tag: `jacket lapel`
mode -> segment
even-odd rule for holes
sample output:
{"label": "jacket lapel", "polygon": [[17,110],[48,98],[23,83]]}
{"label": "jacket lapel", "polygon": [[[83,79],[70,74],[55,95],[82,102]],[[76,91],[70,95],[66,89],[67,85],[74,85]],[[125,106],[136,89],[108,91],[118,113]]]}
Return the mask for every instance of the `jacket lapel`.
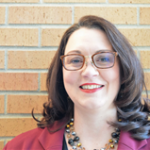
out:
{"label": "jacket lapel", "polygon": [[[60,130],[53,133],[49,133],[48,129],[45,127],[43,130],[43,131],[39,137],[38,139],[40,143],[44,150],[62,150],[63,138],[64,133],[65,129],[65,128],[60,129]],[[56,122],[55,122],[52,128],[51,126],[50,129],[52,131],[58,129],[61,125],[60,123]]]}
{"label": "jacket lapel", "polygon": [[130,133],[121,131],[120,136],[119,142],[118,145],[118,150],[139,150],[144,146],[147,144],[147,140],[144,140],[140,141],[136,140],[131,137]]}
{"label": "jacket lapel", "polygon": [[[38,139],[40,143],[44,150],[61,150],[63,145],[62,146],[63,142],[63,137],[65,129],[66,128],[63,128],[58,131],[53,133],[49,133],[48,129],[45,127],[42,132]],[[120,136],[119,142],[118,145],[118,150],[139,150],[147,144],[147,140],[144,140],[140,141],[136,140],[131,137],[130,133],[121,131]],[[53,127],[50,128],[51,131],[55,130],[62,126],[64,123],[63,124],[58,122],[55,122],[53,126]]]}

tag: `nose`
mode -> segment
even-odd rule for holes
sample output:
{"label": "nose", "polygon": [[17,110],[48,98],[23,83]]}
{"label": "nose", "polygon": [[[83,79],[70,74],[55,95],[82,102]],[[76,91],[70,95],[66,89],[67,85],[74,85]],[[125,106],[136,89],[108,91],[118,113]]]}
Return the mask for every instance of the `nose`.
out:
{"label": "nose", "polygon": [[95,66],[93,63],[91,58],[86,59],[88,58],[86,58],[84,65],[82,69],[82,76],[87,77],[92,77],[100,75],[99,74],[98,68],[96,67]]}

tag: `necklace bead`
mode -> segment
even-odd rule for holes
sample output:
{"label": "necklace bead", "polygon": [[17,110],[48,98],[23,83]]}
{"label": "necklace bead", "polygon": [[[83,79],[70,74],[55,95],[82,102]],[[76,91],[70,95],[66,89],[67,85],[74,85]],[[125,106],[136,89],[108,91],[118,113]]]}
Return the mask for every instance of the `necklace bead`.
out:
{"label": "necklace bead", "polygon": [[[70,121],[70,123],[66,125],[66,131],[68,140],[68,144],[73,148],[71,149],[78,150],[86,150],[79,141],[80,141],[80,138],[79,138],[74,130],[74,125],[73,127],[74,123],[74,119],[72,118]],[[110,150],[114,149],[116,144],[118,143],[120,134],[120,130],[117,128],[114,130],[116,131],[111,134],[112,138],[110,139],[108,144],[105,145],[105,149],[104,147],[99,149],[93,149],[96,150]]]}
{"label": "necklace bead", "polygon": [[72,134],[74,137],[76,134],[76,132],[73,131]]}
{"label": "necklace bead", "polygon": [[79,141],[79,137],[78,136],[74,136],[76,137],[72,140],[76,142]]}
{"label": "necklace bead", "polygon": [[77,147],[76,146],[72,146],[73,149],[77,149]]}
{"label": "necklace bead", "polygon": [[70,133],[70,130],[68,129],[65,130],[67,131],[65,132]]}
{"label": "necklace bead", "polygon": [[74,146],[74,142],[73,139],[70,138],[68,141],[68,145],[69,144],[72,146]]}
{"label": "necklace bead", "polygon": [[117,138],[118,136],[119,135],[115,132],[114,132],[111,134],[113,138]]}

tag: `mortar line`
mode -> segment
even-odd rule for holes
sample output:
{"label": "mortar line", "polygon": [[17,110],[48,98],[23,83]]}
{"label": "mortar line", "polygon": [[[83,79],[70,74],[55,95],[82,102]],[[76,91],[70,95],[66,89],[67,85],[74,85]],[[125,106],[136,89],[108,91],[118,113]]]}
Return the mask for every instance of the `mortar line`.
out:
{"label": "mortar line", "polygon": [[[9,28],[14,29],[38,29],[40,27],[46,29],[67,29],[72,25],[70,24],[11,24],[11,25],[9,24],[7,25],[0,25],[0,29],[5,27],[7,29],[11,29]],[[138,26],[137,22],[136,24],[127,24],[129,25],[125,24],[113,24],[117,27],[122,28],[139,28],[139,29],[144,27],[145,28],[150,28],[150,24],[146,25],[143,24],[143,25]],[[72,12],[72,18],[74,14]],[[34,47],[36,46],[31,46]]]}
{"label": "mortar line", "polygon": [[139,7],[137,6],[144,7],[149,7],[150,5],[150,4],[146,3],[140,4],[135,3],[131,5],[130,3],[116,3],[112,4],[114,3],[110,3],[109,2],[110,1],[106,0],[106,2],[90,3],[45,3],[41,1],[42,2],[36,3],[8,3],[10,4],[6,3],[0,3],[1,6],[5,5],[16,6],[23,6],[27,7],[28,5],[28,7],[37,6],[49,6],[47,7],[51,6],[62,7],[62,6],[64,7],[73,6],[71,5],[80,6],[99,6],[97,7],[102,6],[108,6],[108,2],[110,7],[122,6],[125,7]]}
{"label": "mortar line", "polygon": [[19,51],[17,50],[22,51],[36,51],[34,50],[39,51],[44,51],[42,50],[51,51],[55,51],[59,48],[56,46],[48,46],[46,47],[47,46],[40,47],[42,48],[36,47],[32,47],[34,48],[28,47],[21,47],[17,46],[19,47],[13,46],[12,47],[10,46],[11,47],[5,46],[7,47],[3,46],[0,46],[0,51],[7,49],[8,50]]}
{"label": "mortar line", "polygon": [[[22,118],[29,119],[33,119],[31,113],[31,112],[27,114],[16,114],[18,113],[4,115],[2,113],[1,118],[2,119],[10,118],[13,119],[19,119],[17,118],[22,119]],[[43,115],[40,113],[35,113],[36,117],[40,117]]]}
{"label": "mortar line", "polygon": [[42,73],[45,72],[43,73],[48,72],[48,69],[10,69],[5,71],[5,70],[1,69],[0,68],[0,72],[4,72],[4,70],[6,74],[7,73],[40,73],[38,72]]}
{"label": "mortar line", "polygon": [[138,49],[137,50],[137,56],[140,61],[140,53]]}
{"label": "mortar line", "polygon": [[23,92],[25,91],[0,91],[0,95],[8,94],[11,95],[17,95],[15,94],[20,95],[29,95],[33,96],[31,95],[35,96],[33,95],[47,96],[48,95],[47,91],[39,91],[41,92],[35,91],[37,92],[33,91],[29,91]]}
{"label": "mortar line", "polygon": [[4,24],[0,25],[0,28],[5,28],[3,27],[10,28],[14,28],[12,29],[18,28],[25,29],[23,28],[32,29],[37,29],[37,28],[42,26],[44,28],[66,28],[67,30],[68,26],[69,28],[71,24],[64,24],[66,23],[62,24],[53,24],[55,23],[51,24],[53,23],[46,24],[42,23],[44,24],[41,23],[33,24],[22,23],[24,24],[10,24],[4,25],[6,24],[2,25]]}
{"label": "mortar line", "polygon": [[4,137],[0,136],[0,140],[12,140],[10,139],[14,138],[14,136]]}

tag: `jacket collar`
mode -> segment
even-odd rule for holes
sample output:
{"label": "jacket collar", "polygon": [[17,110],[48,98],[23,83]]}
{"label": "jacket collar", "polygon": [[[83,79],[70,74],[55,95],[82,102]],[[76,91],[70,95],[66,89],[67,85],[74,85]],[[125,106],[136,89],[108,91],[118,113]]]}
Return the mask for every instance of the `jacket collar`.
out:
{"label": "jacket collar", "polygon": [[[65,129],[66,128],[63,128],[58,131],[53,133],[49,133],[48,128],[45,127],[40,135],[38,139],[40,143],[44,149],[45,150],[58,150],[62,149],[63,143],[63,137]],[[61,123],[56,121],[53,126],[49,128],[51,131],[55,130],[64,125],[64,123]]]}
{"label": "jacket collar", "polygon": [[[49,133],[48,129],[46,128],[44,128],[42,133],[40,135],[38,139],[44,149],[45,150],[58,150],[62,149],[64,130],[65,132],[65,128],[63,128],[58,131],[53,133]],[[121,131],[120,136],[119,142],[118,145],[118,150],[140,150],[140,148],[141,148],[147,144],[147,140],[144,140],[140,141],[136,140],[131,137],[130,133]],[[63,123],[57,122],[56,121],[52,127],[50,127],[51,132],[52,131],[55,130],[64,125],[64,121]]]}
{"label": "jacket collar", "polygon": [[147,140],[141,140],[141,141],[133,139],[131,136],[132,135],[128,132],[125,132],[121,131],[120,136],[119,142],[118,145],[118,150],[139,150],[144,146],[147,144]]}

